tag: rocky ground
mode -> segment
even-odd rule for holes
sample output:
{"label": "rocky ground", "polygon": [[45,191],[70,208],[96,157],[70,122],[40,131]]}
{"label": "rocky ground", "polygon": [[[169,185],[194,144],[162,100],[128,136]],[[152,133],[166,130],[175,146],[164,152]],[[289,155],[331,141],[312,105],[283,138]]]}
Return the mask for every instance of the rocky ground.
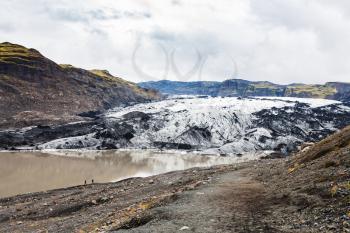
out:
{"label": "rocky ground", "polygon": [[178,171],[146,178],[134,178],[115,183],[86,185],[0,199],[0,232],[7,232],[173,232],[309,232],[350,232],[350,127],[312,146],[309,145],[295,155],[282,159],[266,159],[238,164],[218,166],[210,168],[195,168],[184,171]]}

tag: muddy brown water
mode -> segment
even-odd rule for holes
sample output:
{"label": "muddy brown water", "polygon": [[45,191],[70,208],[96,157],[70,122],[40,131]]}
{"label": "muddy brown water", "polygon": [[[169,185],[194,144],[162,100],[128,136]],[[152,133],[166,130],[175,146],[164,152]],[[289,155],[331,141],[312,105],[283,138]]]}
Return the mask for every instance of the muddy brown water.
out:
{"label": "muddy brown water", "polygon": [[56,151],[52,152],[0,152],[0,198],[14,195],[80,185],[84,184],[85,180],[89,184],[93,179],[95,183],[110,182],[116,181],[132,177],[144,177],[163,173],[171,171],[187,169],[193,167],[200,167],[231,163],[236,162],[238,158],[232,157],[209,156],[194,154],[174,154],[145,151],[87,151],[83,152],[71,151]]}

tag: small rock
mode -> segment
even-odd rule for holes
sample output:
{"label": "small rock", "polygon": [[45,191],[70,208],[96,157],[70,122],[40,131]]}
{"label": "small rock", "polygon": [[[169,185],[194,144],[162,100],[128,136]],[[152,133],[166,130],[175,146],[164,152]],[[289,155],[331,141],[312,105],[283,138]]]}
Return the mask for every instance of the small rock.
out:
{"label": "small rock", "polygon": [[92,200],[91,203],[95,205],[97,204],[97,201],[96,200]]}
{"label": "small rock", "polygon": [[153,179],[149,181],[149,184],[153,184],[154,182],[154,180]]}
{"label": "small rock", "polygon": [[17,221],[18,226],[19,225],[23,223],[22,221]]}
{"label": "small rock", "polygon": [[180,228],[180,231],[188,230],[191,229],[187,226],[184,226]]}
{"label": "small rock", "polygon": [[[105,223],[108,225],[114,224],[113,223],[113,221],[110,220]],[[103,228],[107,228],[105,225]]]}
{"label": "small rock", "polygon": [[337,226],[333,224],[332,225],[328,225],[327,228],[332,230],[337,229]]}
{"label": "small rock", "polygon": [[199,181],[193,184],[193,188],[197,187],[202,184],[204,183],[201,181]]}

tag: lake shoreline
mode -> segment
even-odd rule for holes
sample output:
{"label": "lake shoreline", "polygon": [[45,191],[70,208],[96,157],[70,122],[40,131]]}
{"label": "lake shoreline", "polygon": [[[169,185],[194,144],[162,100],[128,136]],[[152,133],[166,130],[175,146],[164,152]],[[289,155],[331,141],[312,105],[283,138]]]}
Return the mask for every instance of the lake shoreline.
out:
{"label": "lake shoreline", "polygon": [[31,192],[35,192],[80,185],[85,183],[90,184],[92,180],[96,183],[102,183],[116,181],[133,177],[145,177],[178,170],[185,170],[194,167],[209,167],[215,165],[236,163],[251,160],[256,158],[255,154],[237,157],[233,156],[200,155],[191,153],[176,153],[158,152],[147,150],[107,150],[103,151],[71,150],[52,150],[48,151],[40,151],[4,152],[0,153],[0,198],[20,194]]}
{"label": "lake shoreline", "polygon": [[[144,178],[132,178],[113,183],[92,184],[22,195],[0,199],[0,228],[6,231],[15,231],[30,232],[44,229],[55,232],[59,231],[102,232],[100,231],[141,232],[177,231],[183,227],[191,229],[203,229],[201,232],[211,232],[204,229],[215,229],[219,232],[225,232],[225,229],[234,229],[238,232],[245,232],[249,230],[268,232],[295,232],[299,231],[324,232],[334,226],[326,221],[315,220],[316,217],[324,217],[324,206],[328,199],[321,200],[317,194],[300,195],[293,191],[298,187],[299,177],[291,177],[287,171],[292,158],[270,160],[270,159],[228,165],[221,165],[208,168],[193,168],[182,171],[176,171]],[[327,213],[327,217],[338,227],[342,226],[342,217],[340,213],[346,209],[338,199],[333,199],[332,203],[338,212]],[[303,188],[310,188],[313,184],[305,184]],[[309,171],[303,171],[303,176],[307,176]],[[286,179],[295,181],[287,183]],[[202,219],[201,212],[205,215]]]}

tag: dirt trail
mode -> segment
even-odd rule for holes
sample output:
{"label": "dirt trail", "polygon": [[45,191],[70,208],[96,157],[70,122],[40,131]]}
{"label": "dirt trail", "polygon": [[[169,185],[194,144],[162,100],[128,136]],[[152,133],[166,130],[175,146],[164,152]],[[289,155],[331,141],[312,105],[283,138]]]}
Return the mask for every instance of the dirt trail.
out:
{"label": "dirt trail", "polygon": [[260,220],[269,207],[264,195],[265,191],[263,185],[251,179],[243,174],[239,171],[231,171],[224,174],[214,175],[204,184],[197,189],[184,193],[174,202],[168,205],[155,208],[148,213],[154,219],[147,224],[133,229],[120,230],[116,232],[175,232],[182,231],[203,233],[210,232],[274,232],[274,230]]}

